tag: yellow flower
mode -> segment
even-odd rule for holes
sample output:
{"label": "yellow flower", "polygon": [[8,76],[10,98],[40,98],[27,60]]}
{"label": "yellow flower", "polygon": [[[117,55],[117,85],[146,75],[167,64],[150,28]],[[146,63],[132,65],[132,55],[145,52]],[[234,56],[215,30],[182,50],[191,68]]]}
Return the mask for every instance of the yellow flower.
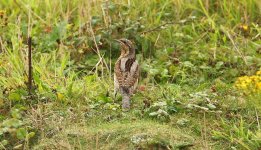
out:
{"label": "yellow flower", "polygon": [[261,90],[261,82],[257,82],[256,85],[256,89]]}
{"label": "yellow flower", "polygon": [[260,92],[261,90],[261,70],[260,70],[256,72],[256,75],[248,76],[244,76],[238,77],[236,81],[235,82],[234,86],[239,90],[243,90],[245,92],[250,93],[248,92],[253,93]]}
{"label": "yellow flower", "polygon": [[246,76],[241,76],[243,77],[239,77],[238,79],[239,81],[243,81],[248,77]]}
{"label": "yellow flower", "polygon": [[260,70],[256,72],[256,75],[261,76],[261,70]]}
{"label": "yellow flower", "polygon": [[63,100],[64,99],[64,95],[61,93],[57,92],[57,100]]}
{"label": "yellow flower", "polygon": [[254,82],[258,82],[261,78],[261,77],[254,75],[255,76],[251,76],[251,78]]}
{"label": "yellow flower", "polygon": [[245,81],[247,83],[251,83],[251,79],[250,78],[246,78]]}
{"label": "yellow flower", "polygon": [[247,89],[247,85],[243,83],[244,84],[242,84],[239,86],[243,89]]}

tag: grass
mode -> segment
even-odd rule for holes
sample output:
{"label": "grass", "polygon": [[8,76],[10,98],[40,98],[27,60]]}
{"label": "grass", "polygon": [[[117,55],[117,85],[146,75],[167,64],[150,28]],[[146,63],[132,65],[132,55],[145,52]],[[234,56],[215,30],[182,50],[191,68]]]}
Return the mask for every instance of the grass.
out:
{"label": "grass", "polygon": [[[74,148],[75,149],[81,149],[85,148],[90,149],[94,148],[99,149],[119,149],[126,148],[130,149],[139,148],[161,147],[166,148],[176,147],[187,146],[193,145],[194,140],[190,135],[183,134],[167,125],[156,123],[158,122],[146,121],[141,121],[136,121],[126,122],[116,122],[110,123],[100,124],[93,126],[82,126],[78,127],[76,126],[66,127],[65,131],[56,136],[41,142],[36,149],[47,148],[51,149],[57,147],[65,146],[66,149]],[[58,140],[56,143],[54,139]]]}
{"label": "grass", "polygon": [[[0,134],[0,149],[250,149],[257,150],[261,148],[260,111],[260,77],[257,73],[261,66],[260,51],[261,44],[260,40],[261,4],[258,0],[221,1],[205,0],[158,0],[142,1],[134,0],[94,1],[73,0],[55,1],[1,0],[0,5]],[[113,71],[114,63],[119,54],[118,45],[113,39],[123,37],[131,39],[137,47],[137,57],[142,69],[139,89],[132,99],[132,109],[128,112],[121,112],[121,96],[113,98]],[[33,56],[33,94],[29,96],[27,88],[28,78],[27,39],[29,34],[32,38]],[[236,88],[236,81],[243,76],[245,80],[239,83],[242,88]],[[256,77],[250,82],[251,75]],[[249,88],[244,88],[247,82]]]}

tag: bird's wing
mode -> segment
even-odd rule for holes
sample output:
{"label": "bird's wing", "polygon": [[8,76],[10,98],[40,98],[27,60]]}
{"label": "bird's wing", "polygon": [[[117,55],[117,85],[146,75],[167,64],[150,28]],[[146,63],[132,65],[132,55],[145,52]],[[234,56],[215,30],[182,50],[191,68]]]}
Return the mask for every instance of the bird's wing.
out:
{"label": "bird's wing", "polygon": [[119,86],[128,87],[130,87],[134,85],[138,78],[139,74],[139,65],[136,59],[134,58],[124,58],[119,60],[118,60],[115,65],[115,72],[117,80],[118,80]]}
{"label": "bird's wing", "polygon": [[126,80],[126,82],[128,85],[129,86],[135,86],[133,85],[137,82],[139,75],[139,65],[137,61],[138,60],[134,60],[130,67],[128,76]]}

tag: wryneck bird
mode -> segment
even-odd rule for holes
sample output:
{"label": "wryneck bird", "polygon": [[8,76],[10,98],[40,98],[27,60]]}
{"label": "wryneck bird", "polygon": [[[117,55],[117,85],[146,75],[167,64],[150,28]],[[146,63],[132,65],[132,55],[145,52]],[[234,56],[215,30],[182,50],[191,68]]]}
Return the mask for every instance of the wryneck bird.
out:
{"label": "wryneck bird", "polygon": [[121,39],[117,40],[120,44],[121,55],[118,59],[115,64],[114,73],[114,96],[116,97],[117,92],[120,92],[122,96],[122,109],[125,110],[129,110],[130,108],[130,98],[133,94],[135,91],[137,87],[139,74],[139,65],[137,60],[136,59],[135,48],[133,44],[130,40],[124,39]]}

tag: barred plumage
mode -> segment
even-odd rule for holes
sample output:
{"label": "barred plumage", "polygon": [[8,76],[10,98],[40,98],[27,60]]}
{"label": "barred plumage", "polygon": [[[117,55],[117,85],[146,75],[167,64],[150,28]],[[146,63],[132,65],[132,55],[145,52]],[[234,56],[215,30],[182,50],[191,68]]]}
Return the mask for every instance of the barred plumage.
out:
{"label": "barred plumage", "polygon": [[138,83],[139,71],[139,65],[135,55],[135,49],[131,41],[130,41],[126,39],[119,39],[121,40],[116,40],[120,43],[121,49],[121,54],[117,61],[116,60],[114,71],[115,71],[114,76],[114,83],[115,97],[118,91],[119,91],[123,97],[122,102],[122,108],[125,109],[129,109],[130,107],[130,97],[135,91]]}

